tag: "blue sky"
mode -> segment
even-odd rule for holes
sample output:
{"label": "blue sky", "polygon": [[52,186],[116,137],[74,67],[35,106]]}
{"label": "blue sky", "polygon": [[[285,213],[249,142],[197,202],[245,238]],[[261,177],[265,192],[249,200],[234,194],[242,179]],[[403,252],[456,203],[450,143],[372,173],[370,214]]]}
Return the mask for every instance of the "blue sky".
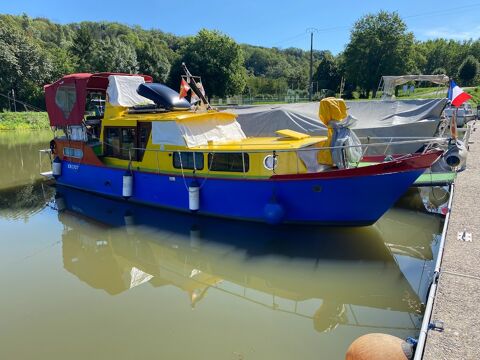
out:
{"label": "blue sky", "polygon": [[386,0],[380,1],[366,0],[362,1],[346,0],[336,2],[297,0],[288,2],[268,0],[243,0],[232,2],[216,0],[193,1],[187,0],[168,1],[148,0],[123,1],[119,0],[82,0],[78,1],[58,0],[3,0],[0,4],[0,13],[19,14],[24,12],[33,17],[45,17],[60,23],[80,22],[86,20],[97,21],[102,20],[119,22],[131,25],[139,25],[146,29],[155,28],[178,35],[194,35],[200,28],[217,29],[233,37],[237,42],[270,47],[274,46],[282,48],[292,47],[309,48],[309,37],[305,29],[312,27],[322,30],[315,35],[314,49],[329,49],[335,53],[342,51],[349,38],[349,34],[352,24],[363,15],[381,10],[398,11],[417,38],[423,40],[439,37],[444,37],[460,40],[472,38],[478,39],[480,35],[480,2],[471,1],[407,0],[400,1]]}

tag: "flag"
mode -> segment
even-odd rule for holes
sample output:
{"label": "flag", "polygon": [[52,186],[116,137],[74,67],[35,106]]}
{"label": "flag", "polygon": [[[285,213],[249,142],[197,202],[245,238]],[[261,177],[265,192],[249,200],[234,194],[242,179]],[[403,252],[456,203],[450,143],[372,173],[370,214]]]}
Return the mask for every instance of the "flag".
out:
{"label": "flag", "polygon": [[189,90],[191,89],[188,83],[183,79],[182,78],[181,82],[179,94],[179,97],[180,99],[186,97],[188,93]]}
{"label": "flag", "polygon": [[462,90],[452,79],[450,82],[450,86],[448,92],[448,98],[453,106],[458,107],[468,100],[472,97],[467,93]]}
{"label": "flag", "polygon": [[[198,96],[192,88],[191,98],[190,100],[191,104],[194,104],[200,101],[201,100],[199,96]],[[197,82],[196,83],[194,79],[192,79],[196,87],[205,98],[205,91],[201,82],[202,81]]]}
{"label": "flag", "polygon": [[205,95],[205,91],[202,83],[199,81],[200,82],[196,83],[198,89],[199,89],[203,96],[207,96]]}

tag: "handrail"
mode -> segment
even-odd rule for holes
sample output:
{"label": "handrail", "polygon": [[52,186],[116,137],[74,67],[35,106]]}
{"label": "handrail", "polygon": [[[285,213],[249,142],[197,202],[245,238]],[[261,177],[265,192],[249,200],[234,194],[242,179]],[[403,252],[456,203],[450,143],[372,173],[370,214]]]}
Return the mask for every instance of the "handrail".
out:
{"label": "handrail", "polygon": [[[338,149],[357,148],[372,147],[390,145],[425,144],[425,139],[418,139],[416,140],[411,140],[392,142],[351,145],[336,146],[324,147],[326,146],[318,147],[309,147],[285,149],[250,149],[246,150],[243,146],[239,149],[210,149],[206,148],[198,149],[193,148],[157,149],[152,149],[132,147],[128,150],[139,150],[170,153],[173,152],[190,152],[194,153],[198,152],[205,153],[223,153],[227,152],[236,153],[270,153],[274,151],[277,153],[283,153],[305,151],[313,151]],[[448,143],[450,139],[438,137],[439,138],[428,138],[430,143],[437,143],[439,144]],[[232,144],[216,144],[215,147],[232,146]],[[255,144],[255,146],[271,146],[271,144]],[[104,145],[111,146],[113,145],[103,142],[101,143]],[[124,149],[123,147],[118,149]]]}

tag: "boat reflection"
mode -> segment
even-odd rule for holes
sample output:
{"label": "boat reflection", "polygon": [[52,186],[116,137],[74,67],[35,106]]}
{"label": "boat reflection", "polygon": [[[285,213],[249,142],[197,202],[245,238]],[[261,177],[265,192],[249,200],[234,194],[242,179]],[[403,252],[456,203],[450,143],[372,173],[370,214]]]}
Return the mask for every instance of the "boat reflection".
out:
{"label": "boat reflection", "polygon": [[[321,332],[332,330],[340,324],[371,328],[387,328],[415,331],[419,328],[423,310],[423,294],[430,283],[426,264],[432,263],[433,234],[439,231],[440,220],[430,215],[393,209],[374,226],[358,228],[278,227],[209,218],[154,209],[108,199],[72,189],[57,187],[58,218],[63,224],[63,261],[65,269],[93,288],[115,295],[145,283],[157,288],[172,285],[184,291],[192,308],[205,301],[208,292],[215,291],[277,311],[311,319],[315,330]],[[415,269],[414,280],[408,278],[408,271],[402,273],[402,268]],[[424,276],[418,276],[423,268]]]}

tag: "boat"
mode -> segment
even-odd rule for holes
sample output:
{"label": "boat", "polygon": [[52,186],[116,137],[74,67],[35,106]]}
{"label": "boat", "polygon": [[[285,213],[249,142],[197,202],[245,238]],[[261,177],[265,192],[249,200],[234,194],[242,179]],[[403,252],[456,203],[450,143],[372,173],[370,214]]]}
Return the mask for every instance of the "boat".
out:
{"label": "boat", "polygon": [[[386,157],[381,162],[359,167],[359,158],[351,159],[351,153],[358,153],[361,145],[351,144],[351,137],[339,138],[346,114],[345,103],[340,99],[324,101],[325,123],[329,125],[328,136],[314,136],[286,129],[279,130],[276,137],[247,137],[238,123],[235,114],[216,110],[210,107],[203,94],[198,92],[201,102],[200,106],[193,106],[175,91],[162,84],[153,83],[151,76],[113,73],[81,73],[68,75],[45,87],[47,111],[55,136],[50,145],[53,157],[52,173],[58,184],[128,201],[205,215],[271,223],[295,223],[351,225],[369,225],[376,222],[415,181],[428,168],[441,156],[442,151],[433,149],[396,158]],[[337,140],[345,141],[341,146]]]}
{"label": "boat", "polygon": [[445,108],[444,112],[445,116],[449,119],[453,117],[455,112],[456,123],[458,127],[464,127],[467,123],[476,119],[476,115],[470,103],[465,103],[458,107],[458,108],[450,105]]}

